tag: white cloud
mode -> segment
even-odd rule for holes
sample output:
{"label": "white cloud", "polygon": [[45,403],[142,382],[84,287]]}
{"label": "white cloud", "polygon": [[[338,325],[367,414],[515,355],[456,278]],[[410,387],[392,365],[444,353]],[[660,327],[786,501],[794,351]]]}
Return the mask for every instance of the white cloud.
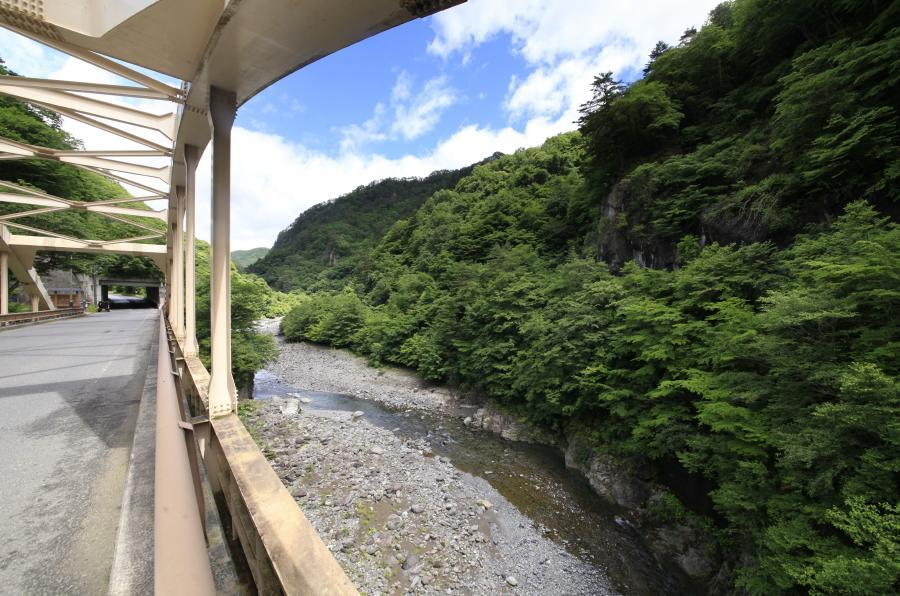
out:
{"label": "white cloud", "polygon": [[[450,85],[446,76],[442,76],[429,80],[415,97],[411,97],[410,83],[407,76],[395,86],[393,96],[395,100],[394,111],[394,121],[391,126],[391,133],[406,140],[415,139],[432,130],[437,124],[443,112],[457,101],[457,93]],[[397,90],[402,87],[401,92]]]}
{"label": "white cloud", "polygon": [[401,70],[392,89],[390,98],[391,122],[387,123],[388,107],[383,103],[376,104],[372,117],[361,124],[352,124],[340,129],[341,139],[341,150],[345,152],[358,150],[367,143],[401,139],[410,140],[417,138],[433,130],[445,110],[457,102],[460,94],[449,84],[449,79],[445,76],[439,76],[429,80],[416,92],[415,78],[406,71]]}
{"label": "white cloud", "polygon": [[513,120],[538,116],[555,117],[565,115],[569,123],[577,118],[577,108],[589,98],[592,79],[596,74],[609,70],[620,71],[635,59],[640,59],[638,53],[619,47],[610,46],[602,49],[595,55],[575,56],[564,59],[553,65],[542,65],[534,69],[524,78],[513,77],[510,82],[507,96],[504,102],[504,107]]}
{"label": "white cloud", "polygon": [[385,140],[389,137],[382,129],[385,111],[385,107],[382,103],[378,103],[375,107],[372,117],[361,124],[353,124],[345,127],[340,130],[341,136],[340,148],[343,153],[347,153],[357,151],[364,145],[371,142],[377,142]]}
{"label": "white cloud", "polygon": [[8,68],[23,76],[42,77],[58,69],[64,60],[65,56],[25,37],[12,32],[6,29],[0,28],[0,57],[5,61]]}
{"label": "white cloud", "polygon": [[643,0],[639,3],[616,0],[569,0],[563,5],[555,0],[517,0],[513,2],[499,2],[495,0],[469,0],[466,3],[435,15],[432,20],[436,35],[428,49],[434,54],[448,56],[455,52],[466,52],[500,34],[510,34],[515,49],[531,64],[554,63],[562,58],[591,51],[600,46],[618,45],[639,47],[645,57],[657,40],[676,40],[687,26],[702,24],[710,10],[718,4],[720,0]]}
{"label": "white cloud", "polygon": [[687,27],[704,23],[708,12],[721,0],[644,0],[638,3],[619,0],[571,0],[563,7],[555,0],[518,0],[514,2],[498,2],[494,0],[469,0],[464,4],[438,14],[431,20],[435,35],[428,47],[430,53],[447,58],[459,53],[465,65],[475,47],[502,35],[508,35],[514,52],[521,56],[529,70],[525,76],[511,78],[504,106],[512,121],[539,116],[570,123],[577,117],[577,108],[589,98],[591,81],[596,74],[610,70],[620,75],[645,63],[651,49],[658,40],[676,41]]}

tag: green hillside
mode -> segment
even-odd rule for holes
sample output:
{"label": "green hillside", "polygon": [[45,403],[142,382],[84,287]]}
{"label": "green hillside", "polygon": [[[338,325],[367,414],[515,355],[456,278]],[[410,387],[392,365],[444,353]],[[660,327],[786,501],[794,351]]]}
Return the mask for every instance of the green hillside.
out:
{"label": "green hillside", "polygon": [[265,247],[258,247],[253,249],[241,250],[236,250],[231,252],[231,259],[239,268],[243,270],[265,256],[269,252],[269,248]]}
{"label": "green hillside", "polygon": [[[283,325],[287,338],[350,347],[374,360],[412,366],[427,378],[451,382],[485,394],[519,416],[637,465],[660,481],[699,474],[708,488],[709,511],[672,481],[673,500],[660,515],[702,515],[728,569],[726,592],[760,594],[888,594],[900,592],[900,320],[900,227],[896,224],[900,153],[900,3],[883,1],[736,0],[715,8],[703,29],[687,31],[677,47],[658,45],[641,81],[625,86],[606,73],[596,77],[593,100],[584,106],[579,130],[475,168],[471,174],[435,193],[347,267],[331,267],[323,284],[307,255],[294,262],[284,240],[276,284],[300,278],[306,288],[323,288],[288,314]],[[294,224],[320,242],[312,254],[321,262],[331,248],[354,240],[335,218],[320,229],[313,217]]]}
{"label": "green hillside", "polygon": [[385,232],[399,220],[411,216],[436,190],[453,187],[462,177],[472,172],[473,165],[459,170],[435,172],[425,178],[387,179],[366,185],[333,200],[312,207],[300,215],[291,226],[281,232],[269,253],[249,267],[249,271],[259,274],[273,287],[283,291],[337,289],[343,286],[347,277],[369,266],[366,256],[378,243]]}

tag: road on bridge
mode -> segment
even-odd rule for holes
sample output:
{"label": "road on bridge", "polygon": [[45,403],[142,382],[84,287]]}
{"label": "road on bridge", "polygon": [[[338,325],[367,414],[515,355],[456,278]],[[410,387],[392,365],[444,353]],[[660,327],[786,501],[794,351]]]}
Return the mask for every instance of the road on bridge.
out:
{"label": "road on bridge", "polygon": [[151,309],[117,311],[52,322],[0,332],[0,535],[0,594],[106,594],[134,428],[152,343],[157,339],[158,311]]}

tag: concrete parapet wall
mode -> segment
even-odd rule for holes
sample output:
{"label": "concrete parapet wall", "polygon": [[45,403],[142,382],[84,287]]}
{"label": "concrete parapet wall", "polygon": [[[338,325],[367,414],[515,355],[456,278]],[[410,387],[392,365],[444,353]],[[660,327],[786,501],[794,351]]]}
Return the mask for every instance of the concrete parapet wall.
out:
{"label": "concrete parapet wall", "polygon": [[49,311],[45,311],[18,313],[12,313],[4,315],[0,315],[0,328],[9,326],[13,326],[36,323],[58,319],[84,315],[85,311],[80,308],[73,308],[69,309],[60,309]]}

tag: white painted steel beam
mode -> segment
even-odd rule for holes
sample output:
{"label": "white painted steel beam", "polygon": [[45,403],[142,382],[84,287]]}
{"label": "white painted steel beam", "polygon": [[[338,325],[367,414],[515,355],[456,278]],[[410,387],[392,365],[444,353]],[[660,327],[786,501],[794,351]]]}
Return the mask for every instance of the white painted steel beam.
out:
{"label": "white painted steel beam", "polygon": [[[173,87],[96,52],[81,46],[61,40],[58,35],[54,38],[39,34],[35,31],[18,26],[15,21],[7,20],[2,24],[5,28],[74,57],[82,60],[109,72],[148,88],[156,90],[173,99],[180,97],[180,90]],[[181,4],[181,0],[169,0],[177,4]],[[169,19],[176,19],[176,15],[169,15]],[[181,78],[187,78],[179,75],[172,75]],[[132,42],[138,41],[132,38]],[[127,38],[124,44],[128,44]]]}
{"label": "white painted steel beam", "polygon": [[[94,206],[107,205],[112,205],[130,202],[145,202],[163,200],[167,198],[160,194],[155,194],[153,195],[145,195],[114,199],[107,199],[96,201],[91,201],[90,204]],[[157,211],[156,213],[165,213],[165,208],[161,211]]]}
{"label": "white painted steel beam", "polygon": [[72,203],[61,199],[42,196],[24,195],[13,193],[0,193],[0,202],[40,206],[68,208]]}
{"label": "white painted steel beam", "polygon": [[124,150],[117,149],[113,150],[75,150],[71,151],[59,150],[54,150],[53,155],[57,157],[75,157],[79,156],[94,157],[166,157],[170,156],[170,152],[159,150],[150,149],[142,150],[144,149]]}
{"label": "white painted steel beam", "polygon": [[[85,202],[77,206],[87,211],[102,213],[107,215],[111,214],[122,215],[156,219],[162,221],[166,221],[166,210],[145,210],[133,208],[109,206],[107,205],[97,205]],[[140,225],[135,222],[129,221],[127,222],[133,225]]]}
{"label": "white painted steel beam", "polygon": [[8,277],[9,273],[9,252],[0,250],[0,315],[5,315],[9,312],[8,307],[9,285]]}
{"label": "white painted steel beam", "polygon": [[72,155],[58,157],[59,161],[81,166],[87,166],[124,173],[157,178],[162,181],[168,183],[170,179],[171,167],[168,165],[157,168],[149,166],[91,156]]}
{"label": "white painted steel beam", "polygon": [[0,222],[5,221],[38,215],[45,213],[55,212],[64,210],[68,207],[43,207],[41,208],[18,212],[2,215],[0,215]]}
{"label": "white painted steel beam", "polygon": [[5,83],[23,87],[33,87],[63,91],[80,92],[127,97],[162,100],[178,101],[178,98],[174,97],[155,89],[133,86],[103,84],[75,81],[53,80],[4,75],[0,75],[0,85]]}
{"label": "white painted steel beam", "polygon": [[133,244],[143,240],[155,239],[163,237],[166,233],[162,232],[156,232],[158,233],[136,236],[127,238],[101,241],[89,241],[90,245],[101,246],[106,246],[126,244]]}
{"label": "white painted steel beam", "polygon": [[[125,215],[166,221],[166,210],[159,210],[143,209],[124,207],[116,207],[110,202],[67,201],[50,195],[25,195],[14,193],[0,193],[0,203],[7,203],[40,206],[61,210],[66,209],[82,210],[106,214]],[[116,201],[120,202],[138,202],[138,198],[129,198]],[[19,214],[9,214],[19,216]]]}
{"label": "white painted steel beam", "polygon": [[83,168],[113,179],[121,183],[133,186],[151,194],[156,198],[166,198],[162,196],[163,192],[158,189],[153,187],[122,176],[112,171],[92,166],[82,165]]}
{"label": "white painted steel beam", "polygon": [[119,137],[145,146],[154,149],[166,152],[171,152],[171,149],[144,137],[111,125],[107,123],[88,116],[74,110],[60,107],[57,107],[53,110],[62,115],[89,125]]}
{"label": "white painted steel beam", "polygon": [[[20,247],[13,242],[14,237],[4,225],[0,225],[0,252],[6,253],[7,271],[16,277],[32,299],[33,311],[36,302],[39,309],[41,303],[48,310],[55,310],[55,307],[38,274],[33,265],[35,251],[31,250],[27,247]],[[8,302],[8,285],[7,287],[7,304]]]}
{"label": "white painted steel beam", "polygon": [[174,139],[176,118],[174,113],[156,115],[129,107],[69,92],[26,86],[21,86],[2,81],[0,85],[0,92],[53,109],[61,108],[80,113],[133,125],[159,132],[170,139]]}
{"label": "white painted steel beam", "polygon": [[184,148],[185,166],[185,306],[185,356],[197,356],[199,351],[196,335],[196,310],[195,251],[196,247],[195,230],[195,202],[196,168],[200,158],[200,150],[196,147],[189,145]]}
{"label": "white painted steel beam", "polygon": [[229,414],[236,409],[236,390],[232,374],[231,357],[231,300],[230,215],[231,132],[236,110],[235,93],[213,87],[209,91],[209,107],[208,112],[212,134],[211,261],[210,303],[211,307],[211,360],[210,383],[208,393],[210,417]]}
{"label": "white painted steel beam", "polygon": [[169,313],[170,321],[175,337],[182,342],[184,338],[184,262],[183,235],[183,212],[182,208],[184,191],[183,187],[176,187],[171,196],[169,210],[173,215],[172,219],[173,225],[169,230],[172,252],[171,278],[169,280],[171,288],[171,301]]}
{"label": "white painted steel beam", "polygon": [[6,226],[25,230],[39,234],[43,234],[49,237],[68,241],[77,244],[86,245],[91,241],[82,239],[75,238],[71,236],[30,226],[16,222],[7,222]]}
{"label": "white painted steel beam", "polygon": [[11,139],[0,137],[0,151],[23,157],[42,157],[50,159],[56,159],[76,157],[168,157],[172,152],[164,149],[122,149],[100,150],[62,150],[38,146],[24,143]]}
{"label": "white painted steel beam", "polygon": [[164,264],[165,254],[165,246],[160,244],[146,244],[134,242],[119,242],[111,244],[107,244],[102,241],[87,241],[69,238],[32,236],[9,234],[8,245],[17,251],[21,249],[29,250],[33,253],[40,251],[51,251],[74,252],[93,254],[119,254],[137,256],[143,256],[153,259],[162,271]]}

